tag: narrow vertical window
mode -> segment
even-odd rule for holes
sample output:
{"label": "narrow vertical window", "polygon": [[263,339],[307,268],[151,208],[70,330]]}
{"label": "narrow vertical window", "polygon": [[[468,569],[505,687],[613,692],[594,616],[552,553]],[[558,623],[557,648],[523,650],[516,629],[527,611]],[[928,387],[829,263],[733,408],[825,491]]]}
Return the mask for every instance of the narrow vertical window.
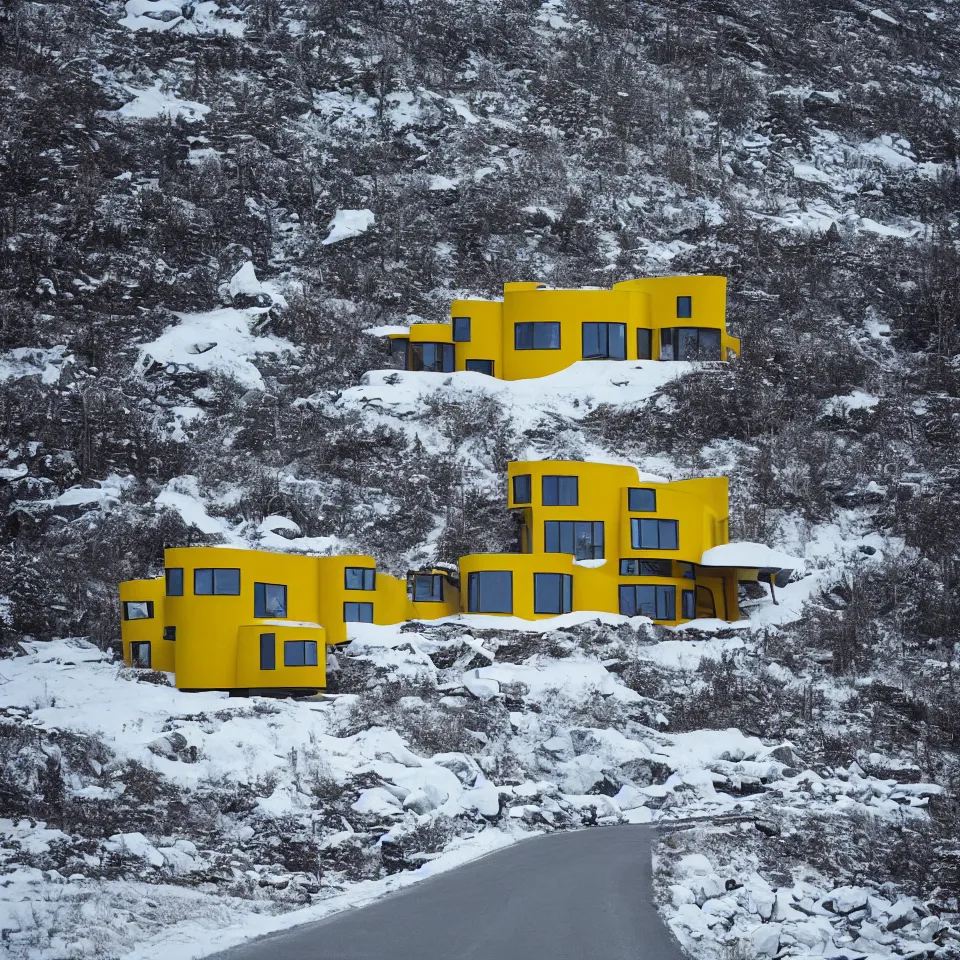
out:
{"label": "narrow vertical window", "polygon": [[694,619],[696,615],[696,607],[695,592],[692,590],[682,590],[682,617],[685,619]]}
{"label": "narrow vertical window", "polygon": [[183,568],[170,568],[165,571],[166,583],[166,596],[183,596],[184,573]]}
{"label": "narrow vertical window", "polygon": [[531,482],[531,475],[527,474],[525,475],[518,475],[513,477],[513,500],[514,504],[530,504],[532,491]]}
{"label": "narrow vertical window", "polygon": [[677,296],[677,318],[684,319],[692,318],[692,296]]}
{"label": "narrow vertical window", "polygon": [[652,331],[648,329],[638,329],[637,334],[637,355],[639,360],[648,360],[652,359]]}
{"label": "narrow vertical window", "polygon": [[453,317],[453,338],[454,342],[469,342],[471,339],[471,317]]}
{"label": "narrow vertical window", "polygon": [[276,635],[273,633],[260,634],[260,670],[274,670],[276,667]]}

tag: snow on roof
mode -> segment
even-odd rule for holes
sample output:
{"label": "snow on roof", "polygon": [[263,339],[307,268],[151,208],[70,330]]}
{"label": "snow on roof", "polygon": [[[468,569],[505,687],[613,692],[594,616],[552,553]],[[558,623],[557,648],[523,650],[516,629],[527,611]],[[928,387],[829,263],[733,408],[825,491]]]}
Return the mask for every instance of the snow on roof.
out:
{"label": "snow on roof", "polygon": [[703,566],[751,568],[766,568],[795,570],[804,567],[804,561],[773,549],[764,544],[742,541],[729,543],[709,549],[703,553],[700,563]]}

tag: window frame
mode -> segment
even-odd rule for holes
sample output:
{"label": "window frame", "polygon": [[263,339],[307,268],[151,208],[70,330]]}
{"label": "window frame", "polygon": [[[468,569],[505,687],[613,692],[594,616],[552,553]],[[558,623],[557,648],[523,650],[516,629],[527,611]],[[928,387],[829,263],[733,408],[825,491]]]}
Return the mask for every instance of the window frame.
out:
{"label": "window frame", "polygon": [[648,328],[638,328],[637,333],[637,360],[652,360],[652,329]]}
{"label": "window frame", "polygon": [[[242,587],[241,568],[194,568],[194,596],[240,596]],[[219,579],[217,575],[225,572],[236,573],[236,590],[217,590]],[[210,573],[210,591],[201,591],[197,590],[198,580],[198,575]]]}
{"label": "window frame", "polygon": [[[370,592],[376,590],[376,567],[352,567],[344,567],[344,590]],[[358,587],[351,586],[349,580],[350,575],[361,572],[361,581],[362,585]]]}
{"label": "window frame", "polygon": [[[259,636],[259,659],[260,663],[259,668],[261,671],[272,670],[276,670],[276,633],[261,633]],[[265,653],[269,650],[269,657],[265,657]]]}
{"label": "window frame", "polygon": [[[284,648],[284,658],[283,663],[284,667],[315,667],[319,665],[317,640],[285,640],[283,644]],[[299,647],[299,657],[294,656],[292,659],[288,659],[288,651],[294,654]]]}
{"label": "window frame", "polygon": [[696,592],[693,590],[683,589],[681,592],[681,619],[686,619],[691,620],[696,619]]}
{"label": "window frame", "polygon": [[[557,321],[525,321],[514,323],[514,347],[515,351],[538,350],[560,350],[562,346],[561,322]],[[538,342],[538,334],[546,332],[546,328],[550,328],[550,332],[556,334],[556,344],[545,346]],[[520,341],[529,339],[529,344]],[[529,333],[529,338],[523,335]]]}
{"label": "window frame", "polygon": [[[722,336],[722,331],[714,327],[677,326],[661,328],[661,336],[660,359],[666,361],[704,362],[723,359]],[[697,343],[696,352],[697,356],[692,359],[680,356],[681,352],[682,339],[695,332]],[[717,341],[711,347],[712,356],[703,356],[707,348],[701,344],[704,334]]]}
{"label": "window frame", "polygon": [[[417,372],[450,373],[455,372],[456,362],[455,344],[433,341],[418,341],[410,343],[408,369]],[[435,359],[429,366],[425,360],[425,348],[432,348],[440,359],[438,364]],[[417,366],[417,356],[421,365]]]}
{"label": "window frame", "polygon": [[[679,550],[679,521],[671,519],[648,518],[631,518],[631,548],[637,550]],[[651,524],[655,524],[657,528],[657,541],[655,545],[644,541],[643,536],[644,529],[649,530]],[[674,546],[661,546],[663,539],[663,531],[672,527],[674,534]]]}
{"label": "window frame", "polygon": [[[374,605],[372,601],[344,601],[343,608],[343,619],[344,623],[374,623]],[[356,607],[358,616],[354,617],[348,616],[349,608]],[[361,612],[365,613],[369,608],[369,620],[360,616]]]}
{"label": "window frame", "polygon": [[[514,607],[513,572],[508,570],[488,570],[484,571],[476,571],[468,573],[467,593],[468,600],[467,607],[469,613],[486,614],[512,614]],[[507,585],[509,596],[509,609],[482,609],[484,604],[483,577],[492,575],[507,577]]]}
{"label": "window frame", "polygon": [[[573,608],[573,578],[571,574],[555,573],[534,573],[534,614],[559,615],[572,612]],[[540,585],[541,579],[560,578],[556,588],[557,604],[558,609],[546,609],[547,604],[541,602]]]}
{"label": "window frame", "polygon": [[[637,616],[645,616],[654,621],[671,621],[676,620],[676,586],[672,584],[630,584],[619,586],[618,595],[620,615],[632,617]],[[653,615],[643,612],[643,606],[650,606],[650,600],[639,601],[640,596],[648,594],[652,597],[652,605]],[[627,595],[632,598],[633,613],[624,613],[624,599]]]}
{"label": "window frame", "polygon": [[[643,487],[633,488],[628,488],[628,512],[637,513],[641,512],[646,513],[653,513],[657,512],[657,491],[652,488]],[[635,495],[644,494],[652,496],[653,507],[649,507],[635,506]]]}
{"label": "window frame", "polygon": [[[471,342],[471,317],[458,316],[452,318],[452,339],[454,343],[465,342]],[[463,326],[464,322],[466,325],[466,336],[462,336]]]}
{"label": "window frame", "polygon": [[[584,321],[581,326],[581,350],[583,359],[603,359],[626,360],[626,324],[606,321]],[[597,328],[595,332],[597,345],[597,353],[587,353],[587,342],[588,328]],[[615,354],[611,352],[611,328],[618,328],[620,354]]]}
{"label": "window frame", "polygon": [[[572,555],[575,560],[592,560],[605,558],[605,536],[604,521],[568,520],[545,520],[544,525],[544,553]],[[590,555],[582,555],[580,550],[581,538],[589,532]],[[568,545],[573,549],[563,549]]]}
{"label": "window frame", "polygon": [[[444,593],[443,586],[444,576],[440,574],[424,573],[413,573],[413,603],[442,603],[444,599],[443,594]],[[427,597],[418,596],[418,587],[420,580],[431,579],[431,595]]]}
{"label": "window frame", "polygon": [[[673,574],[672,567],[672,561],[665,558],[622,558],[620,562],[620,576],[639,577],[651,577],[672,578]],[[665,565],[667,572],[653,572],[650,570],[644,570],[644,564],[658,564]],[[633,573],[627,572],[625,565],[636,564],[637,573]]]}
{"label": "window frame", "polygon": [[[169,597],[180,596],[181,598],[184,594],[184,567],[178,568],[169,568],[165,569],[165,595]],[[179,591],[171,590],[171,579],[177,579],[177,577],[172,575],[179,575]]]}
{"label": "window frame", "polygon": [[711,612],[710,618],[717,618],[717,614],[716,599],[712,590],[704,584],[696,584],[695,607],[701,606],[701,591],[703,591],[709,596]]}
{"label": "window frame", "polygon": [[177,638],[176,633],[177,629],[176,626],[169,625],[163,627],[163,640],[166,641],[175,642]]}
{"label": "window frame", "polygon": [[[512,477],[512,500],[515,505],[530,505],[532,502],[532,474],[518,474]],[[522,496],[522,492],[518,492],[518,487],[521,485],[521,481],[525,481],[526,496]]]}
{"label": "window frame", "polygon": [[[495,364],[493,360],[488,360],[476,358],[468,358],[464,362],[466,372],[474,372],[492,377],[495,377]],[[487,369],[477,369],[476,364],[482,364],[487,365]]]}
{"label": "window frame", "polygon": [[[154,607],[154,601],[150,600],[129,600],[123,602],[123,618],[125,622],[150,620],[155,618]],[[131,605],[144,606],[146,610],[146,616],[130,617],[130,609]]]}
{"label": "window frame", "polygon": [[[150,641],[132,641],[130,644],[130,658],[132,667],[144,669],[152,669],[152,645]],[[146,663],[139,662],[139,651],[145,647],[147,652]]]}
{"label": "window frame", "polygon": [[693,319],[692,308],[692,295],[685,296],[677,296],[676,311],[676,319]]}
{"label": "window frame", "polygon": [[[579,477],[575,475],[542,475],[541,480],[541,505],[546,506],[579,506]],[[570,480],[573,485],[573,500],[569,499],[570,495]],[[555,493],[551,491],[548,498],[548,492],[550,488],[555,488]],[[566,489],[565,498],[562,490]]]}
{"label": "window frame", "polygon": [[[261,619],[274,618],[288,619],[288,585],[262,582],[254,582],[254,619]],[[283,592],[283,612],[278,614],[268,612],[267,605],[267,588],[280,588]]]}

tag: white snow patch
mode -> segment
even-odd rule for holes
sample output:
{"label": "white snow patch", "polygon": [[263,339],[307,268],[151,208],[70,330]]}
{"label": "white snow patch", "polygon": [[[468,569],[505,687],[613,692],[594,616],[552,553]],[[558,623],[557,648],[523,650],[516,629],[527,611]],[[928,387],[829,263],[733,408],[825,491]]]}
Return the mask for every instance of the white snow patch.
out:
{"label": "white snow patch", "polygon": [[210,107],[195,101],[182,100],[173,93],[164,89],[164,81],[158,80],[150,87],[139,90],[129,87],[125,87],[135,98],[113,113],[125,119],[155,119],[164,116],[171,120],[179,118],[192,122],[202,119],[210,111]]}
{"label": "white snow patch", "polygon": [[326,238],[321,241],[322,245],[329,245],[347,239],[361,235],[374,225],[375,219],[373,212],[368,209],[352,210],[338,209],[329,226],[329,232]]}

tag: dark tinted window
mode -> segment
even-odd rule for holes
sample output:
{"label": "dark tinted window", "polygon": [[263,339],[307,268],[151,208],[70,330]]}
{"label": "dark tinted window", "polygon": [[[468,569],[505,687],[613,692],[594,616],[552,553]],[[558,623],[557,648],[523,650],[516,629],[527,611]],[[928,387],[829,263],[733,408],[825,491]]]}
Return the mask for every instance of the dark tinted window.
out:
{"label": "dark tinted window", "polygon": [[165,626],[163,633],[163,639],[166,641],[176,641],[176,626]]}
{"label": "dark tinted window", "polygon": [[637,355],[639,360],[648,360],[652,358],[652,331],[648,329],[639,329],[637,332]]}
{"label": "dark tinted window", "polygon": [[655,620],[674,620],[676,607],[676,588],[672,585],[624,585],[619,588],[620,614],[627,616],[645,616]]}
{"label": "dark tinted window", "polygon": [[373,604],[369,602],[344,602],[344,622],[354,622],[373,623]]}
{"label": "dark tinted window", "polygon": [[532,322],[515,324],[515,350],[542,349],[560,349],[560,322]]}
{"label": "dark tinted window", "polygon": [[318,666],[317,645],[316,641],[284,641],[284,666]]}
{"label": "dark tinted window", "polygon": [[677,318],[692,318],[692,297],[688,296],[677,296]]}
{"label": "dark tinted window", "polygon": [[479,613],[513,613],[512,594],[512,573],[508,571],[483,571],[485,572],[470,573],[468,579],[468,611]]}
{"label": "dark tinted window", "polygon": [[721,361],[721,335],[719,329],[683,328],[663,328],[661,332],[660,360],[696,361],[701,360]]}
{"label": "dark tinted window", "polygon": [[199,568],[194,570],[194,594],[199,595],[240,595],[240,570],[236,568]]}
{"label": "dark tinted window", "polygon": [[129,621],[131,620],[152,619],[154,616],[154,605],[153,601],[126,601],[123,606],[124,608],[124,619]]}
{"label": "dark tinted window", "polygon": [[656,491],[652,489],[638,488],[630,488],[628,494],[628,509],[632,512],[656,512]]}
{"label": "dark tinted window", "polygon": [[590,322],[582,324],[582,354],[584,359],[626,359],[626,325],[615,323],[597,323]]}
{"label": "dark tinted window", "polygon": [[171,568],[166,570],[165,574],[166,578],[166,596],[182,596],[184,583],[183,568]]}
{"label": "dark tinted window", "polygon": [[696,589],[696,616],[699,618],[711,618],[716,617],[716,608],[714,596],[712,592],[708,587],[700,585]]}
{"label": "dark tinted window", "polygon": [[130,644],[131,654],[131,662],[133,666],[138,667],[147,668],[151,667],[151,646],[150,642],[135,642]]}
{"label": "dark tinted window", "polygon": [[194,570],[194,593],[197,595],[213,595],[213,570],[209,568],[202,568]]}
{"label": "dark tinted window", "polygon": [[443,602],[443,576],[438,574],[414,574],[413,596],[414,602]]}
{"label": "dark tinted window", "polygon": [[398,338],[389,340],[390,346],[390,354],[392,366],[402,369],[406,369],[407,363],[407,350],[409,341],[407,339]]}
{"label": "dark tinted window", "polygon": [[516,504],[530,504],[532,494],[531,477],[528,473],[528,475],[518,475],[513,478],[513,502]]}
{"label": "dark tinted window", "polygon": [[543,476],[542,481],[542,505],[547,506],[578,506],[578,478],[574,476]]}
{"label": "dark tinted window", "polygon": [[260,670],[274,670],[276,667],[276,635],[273,633],[260,634]]}
{"label": "dark tinted window", "polygon": [[540,614],[559,614],[572,612],[572,576],[565,574],[534,574],[534,612]]}
{"label": "dark tinted window", "polygon": [[475,372],[490,376],[494,376],[494,361],[490,360],[476,359],[469,359],[465,361],[465,370]]}
{"label": "dark tinted window", "polygon": [[662,520],[633,518],[631,522],[632,545],[634,549],[652,549],[671,550],[678,549],[678,522],[674,520]]}
{"label": "dark tinted window", "polygon": [[695,592],[692,590],[683,590],[681,598],[682,614],[682,618],[687,619],[694,619],[696,614]]}
{"label": "dark tinted window", "polygon": [[580,521],[545,521],[544,530],[545,552],[574,554],[575,559],[602,559],[604,555],[604,522]]}
{"label": "dark tinted window", "polygon": [[453,317],[453,340],[456,342],[469,342],[471,339],[471,318],[467,317]]}
{"label": "dark tinted window", "polygon": [[435,343],[412,343],[409,348],[410,362],[410,369],[415,371],[438,372],[453,372],[455,368],[455,348],[453,344]]}
{"label": "dark tinted window", "polygon": [[254,583],[254,618],[261,618],[274,617],[281,618],[287,618],[287,585]]}
{"label": "dark tinted window", "polygon": [[345,588],[349,590],[361,590],[370,591],[375,590],[375,578],[376,574],[374,568],[367,568],[347,567],[345,570]]}
{"label": "dark tinted window", "polygon": [[627,576],[672,577],[672,572],[671,560],[653,559],[621,559],[620,576]]}

